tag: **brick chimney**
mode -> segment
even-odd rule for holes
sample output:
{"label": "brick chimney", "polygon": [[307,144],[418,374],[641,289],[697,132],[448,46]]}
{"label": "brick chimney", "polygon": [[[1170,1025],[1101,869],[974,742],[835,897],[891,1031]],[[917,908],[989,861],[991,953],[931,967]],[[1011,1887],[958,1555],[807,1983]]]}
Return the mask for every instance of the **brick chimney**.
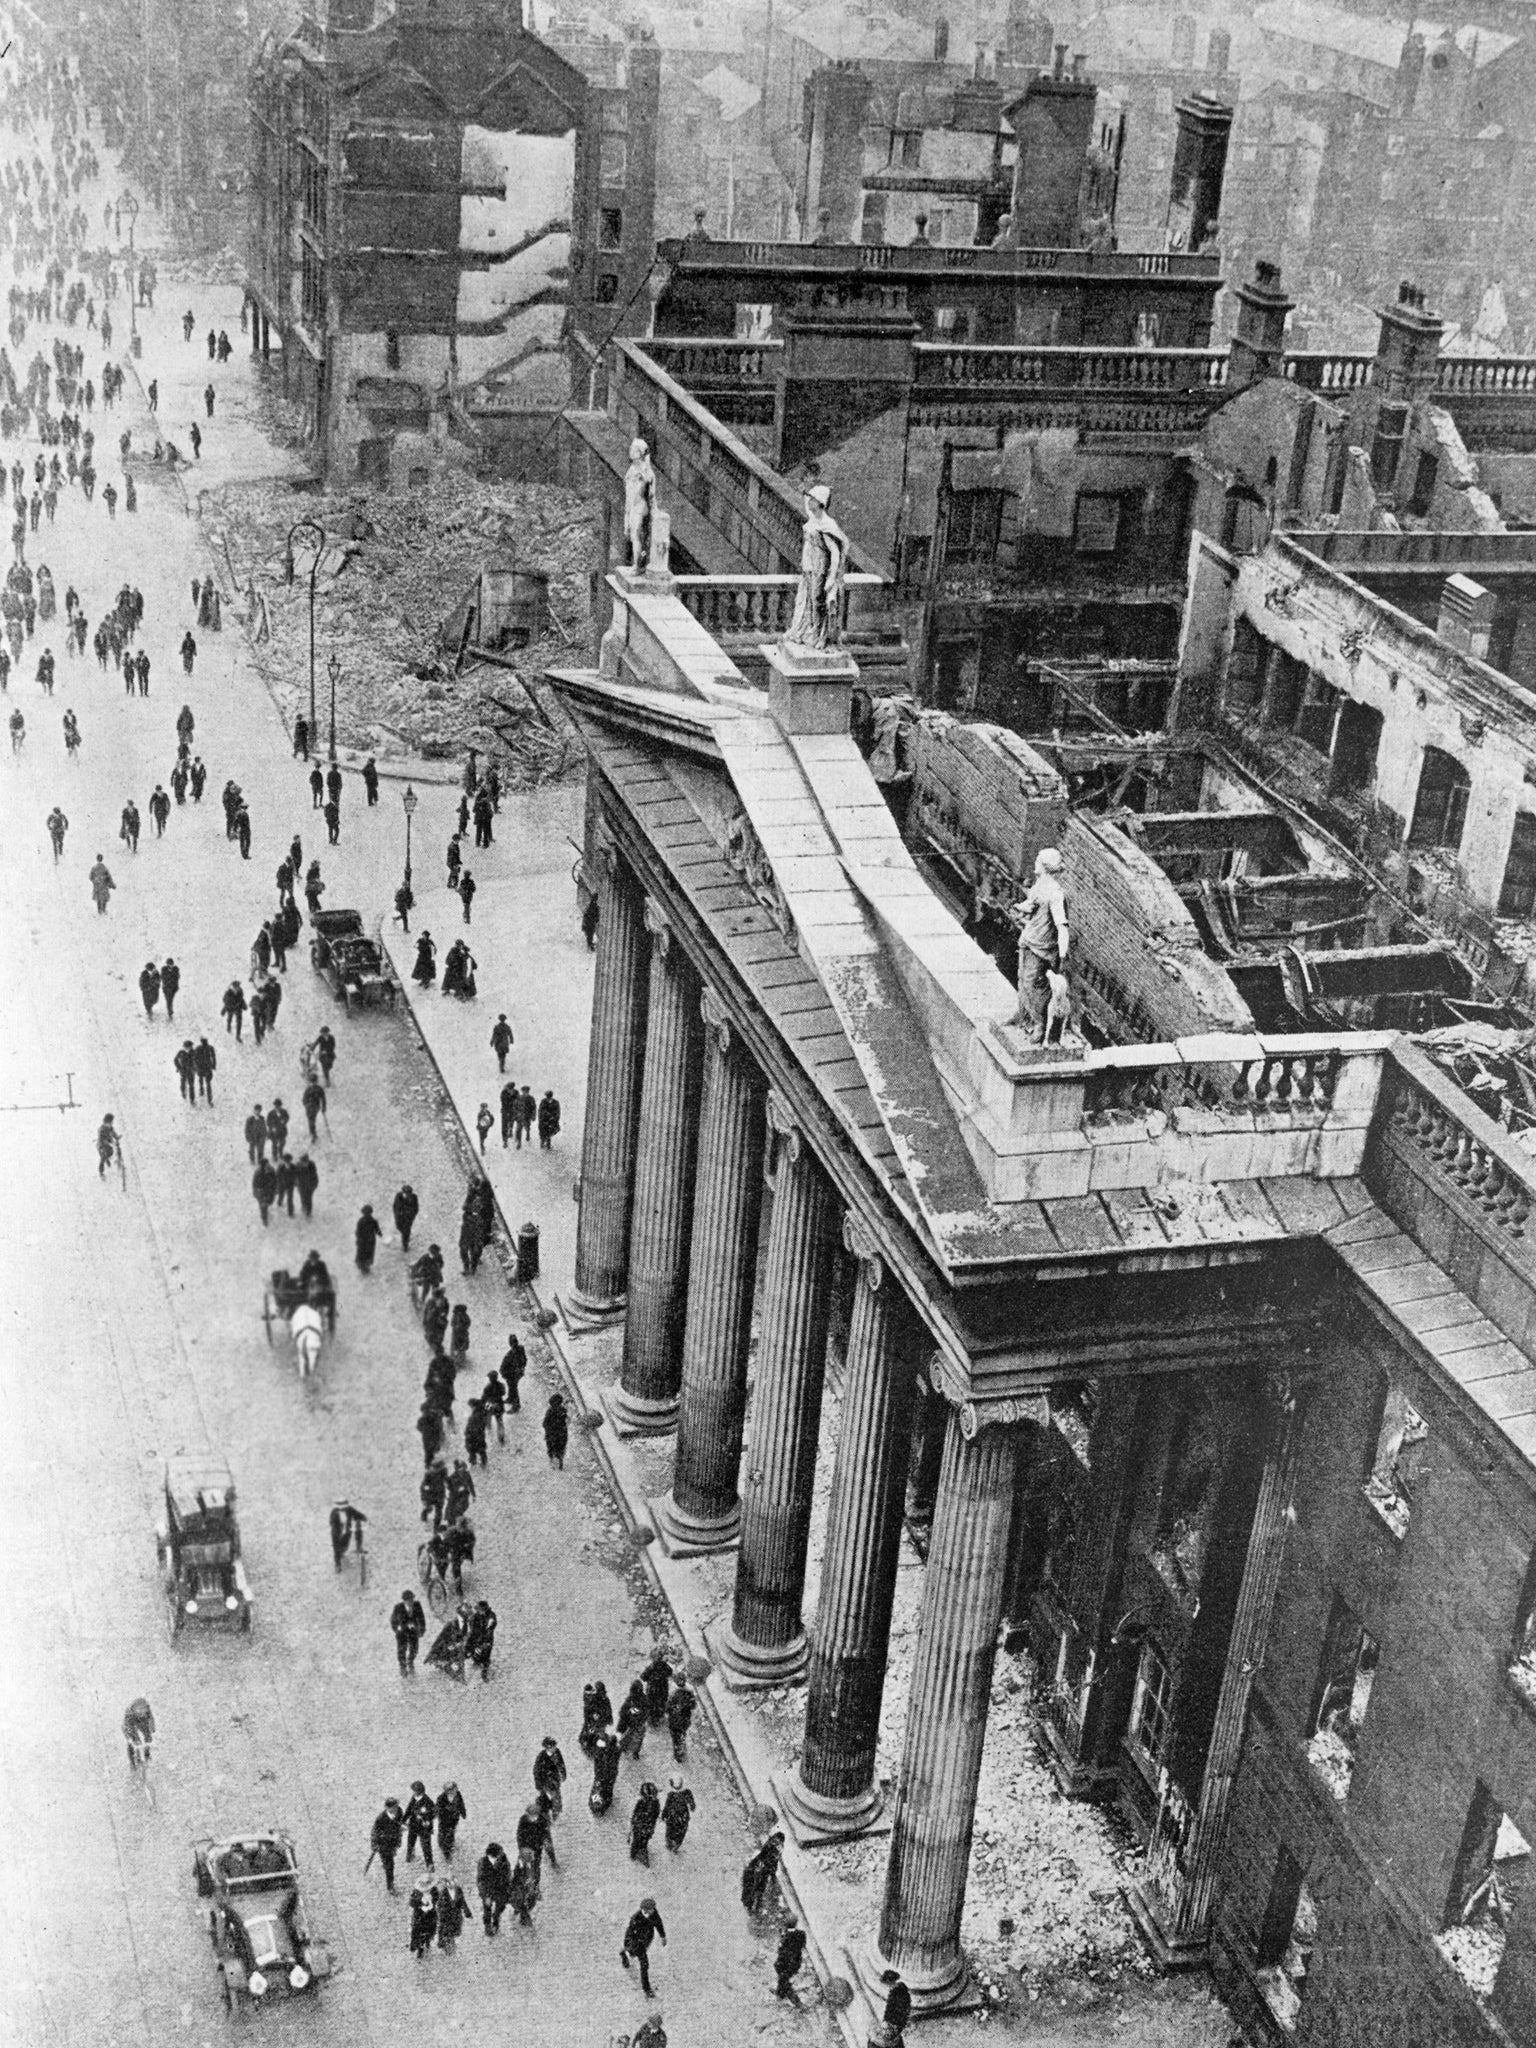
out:
{"label": "brick chimney", "polygon": [[1177,131],[1164,243],[1168,251],[1197,253],[1214,237],[1218,224],[1226,159],[1234,113],[1233,107],[1202,92],[1180,101],[1176,106]]}
{"label": "brick chimney", "polygon": [[1490,590],[1463,574],[1458,573],[1448,577],[1442,587],[1436,631],[1440,638],[1448,644],[1481,660],[1487,660],[1494,618],[1495,600]]}
{"label": "brick chimney", "polygon": [[1406,280],[1400,284],[1396,303],[1379,311],[1381,324],[1370,390],[1376,406],[1371,442],[1370,463],[1372,482],[1380,493],[1392,490],[1413,405],[1427,398],[1435,388],[1443,323],[1426,310],[1425,290]]}
{"label": "brick chimney", "polygon": [[1263,259],[1256,263],[1254,279],[1237,288],[1238,312],[1235,333],[1230,347],[1228,385],[1239,389],[1267,377],[1283,375],[1285,324],[1294,304],[1282,290],[1279,266]]}
{"label": "brick chimney", "polygon": [[1018,247],[1071,248],[1082,246],[1083,195],[1088,150],[1094,138],[1097,86],[1085,76],[1081,59],[1066,73],[1066,45],[1056,45],[1052,73],[1032,79],[1022,95],[1003,109],[1018,139],[1011,208],[1011,242]]}
{"label": "brick chimney", "polygon": [[[805,137],[800,210],[803,238],[851,243],[860,239],[863,166],[863,129],[872,90],[871,81],[849,60],[819,67],[806,82],[803,127]],[[808,230],[810,222],[817,222],[824,208],[829,216],[829,234],[812,236]]]}

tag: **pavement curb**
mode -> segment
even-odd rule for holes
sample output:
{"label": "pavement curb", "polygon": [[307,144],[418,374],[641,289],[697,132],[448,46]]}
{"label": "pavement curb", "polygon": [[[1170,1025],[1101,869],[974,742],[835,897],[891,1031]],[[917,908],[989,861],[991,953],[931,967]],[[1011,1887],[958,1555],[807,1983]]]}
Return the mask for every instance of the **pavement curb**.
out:
{"label": "pavement curb", "polygon": [[[684,1619],[658,1558],[664,1554],[639,1486],[631,1487],[617,1467],[607,1418],[590,1427],[583,1418],[603,1410],[578,1373],[559,1309],[540,1282],[518,1283],[508,1265],[515,1239],[498,1199],[497,1213],[507,1238],[495,1248],[508,1288],[523,1292],[536,1307],[535,1323],[591,1446],[606,1483],[653,1588],[665,1604],[675,1631],[686,1652],[715,1666],[700,1624]],[[843,1973],[833,1967],[831,1957],[843,1958],[843,1936],[821,1930],[805,1905],[795,1872],[800,1854],[788,1827],[779,1878],[781,1894],[809,1936],[807,1951],[821,1991],[824,2009],[831,2015],[849,2048],[866,2048],[876,2022],[856,1978],[850,1979],[855,1998],[841,2009],[826,1996],[830,1981]],[[746,1765],[709,1680],[695,1686],[737,1789],[748,1808],[774,1804],[774,1789],[770,1777],[758,1784]],[[461,1139],[473,1155],[468,1126],[410,993],[408,973],[397,959],[387,921],[381,920],[378,939],[400,984],[405,1011],[453,1111]]]}

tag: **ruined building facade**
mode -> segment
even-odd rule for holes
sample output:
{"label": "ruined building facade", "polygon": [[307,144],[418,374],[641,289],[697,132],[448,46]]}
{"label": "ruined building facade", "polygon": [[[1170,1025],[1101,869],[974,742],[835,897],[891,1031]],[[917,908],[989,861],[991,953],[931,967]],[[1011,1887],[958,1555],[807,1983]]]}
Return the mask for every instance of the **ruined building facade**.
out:
{"label": "ruined building facade", "polygon": [[633,103],[626,88],[600,90],[523,26],[518,11],[486,1],[315,0],[292,38],[268,48],[252,77],[252,168],[247,280],[259,353],[280,356],[283,389],[306,409],[328,478],[399,484],[426,473],[457,443],[471,460],[491,445],[527,466],[569,393],[569,316],[616,304],[649,262],[653,71],[637,66],[643,88]]}

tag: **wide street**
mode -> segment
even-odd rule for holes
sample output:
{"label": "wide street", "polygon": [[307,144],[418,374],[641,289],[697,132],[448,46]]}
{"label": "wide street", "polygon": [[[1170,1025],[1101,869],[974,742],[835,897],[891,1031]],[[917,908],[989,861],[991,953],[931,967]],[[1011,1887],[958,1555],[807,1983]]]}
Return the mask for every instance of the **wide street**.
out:
{"label": "wide street", "polygon": [[[0,2042],[133,2048],[219,2041],[227,2026],[190,1868],[194,1837],[273,1821],[295,1834],[312,1917],[338,1955],[334,1982],[259,2022],[274,2041],[387,2045],[470,2037],[604,2045],[648,2008],[616,1957],[624,1922],[643,1893],[655,1894],[671,1940],[652,1960],[673,2046],[832,2038],[808,1971],[804,2014],[771,1997],[772,1920],[753,1930],[737,1902],[737,1873],[756,1842],[701,1714],[686,1767],[700,1810],[679,1857],[656,1844],[649,1871],[626,1859],[627,1816],[640,1780],[672,1769],[667,1742],[653,1734],[605,1820],[591,1818],[577,1734],[583,1681],[601,1675],[617,1704],[663,1625],[579,1432],[562,1473],[547,1463],[538,1426],[554,1370],[492,1258],[466,1282],[453,1255],[467,1163],[460,1131],[407,1014],[346,1016],[309,967],[307,930],[289,963],[277,1032],[260,1048],[225,1035],[218,1002],[276,901],[273,873],[295,830],[322,863],[329,904],[385,915],[404,859],[402,782],[386,779],[376,811],[348,775],[340,847],[330,848],[282,724],[227,606],[222,635],[202,632],[190,682],[176,657],[207,542],[174,482],[141,466],[136,516],[68,490],[27,551],[77,590],[93,626],[126,581],[143,590],[151,693],[135,697],[41,621],[10,683],[28,738],[0,762],[0,1285],[7,1483],[0,1509],[8,1592],[0,1718],[1,1860],[6,1906]],[[364,1200],[382,1216],[406,1178],[422,1198],[417,1243],[438,1238],[474,1329],[458,1414],[518,1325],[531,1351],[523,1410],[480,1478],[473,1588],[501,1617],[491,1683],[398,1676],[387,1613],[416,1570],[419,1385],[427,1357],[392,1232],[367,1279],[352,1264],[352,1226]],[[591,968],[576,920],[566,833],[580,831],[580,788],[505,801],[472,936],[481,965],[478,1029],[508,1008],[528,1081],[566,1104],[559,1150],[497,1161],[509,1221],[569,1206],[579,1144]],[[512,1844],[540,1738],[559,1738],[573,1775],[535,1927],[487,1941],[473,1922],[455,1955],[409,1956],[406,1905],[365,1869],[370,1824],[384,1797],[457,1779],[470,1809],[456,1861],[465,1885],[488,1838]],[[152,1540],[166,1455],[219,1452],[234,1466],[256,1615],[254,1635],[168,1638]],[[314,1220],[259,1222],[240,1127],[252,1104],[284,1096],[302,1136],[298,1047],[329,1019],[340,1041]],[[228,413],[252,378],[235,288],[172,286],[164,270],[139,369],[181,428],[210,373]],[[341,1290],[338,1336],[309,1387],[265,1337],[259,1311],[267,1270],[297,1264],[315,1244]],[[440,863],[458,792],[425,784],[414,827],[422,913],[450,940]],[[184,700],[210,777],[203,804],[174,808],[163,841],[149,821],[149,791],[168,779]],[[370,1585],[332,1569],[325,1517],[342,1494],[369,1513]],[[158,1717],[153,1811],[128,1775],[118,1722],[140,1692]],[[205,1032],[220,1056],[212,1110],[179,1101],[172,1052]],[[207,469],[223,475],[279,470],[248,424],[232,436],[205,419]],[[144,1017],[136,977],[171,953],[183,969],[175,1025]],[[103,481],[117,469],[117,433],[147,424],[131,378],[126,407],[94,417]],[[249,862],[226,838],[218,793],[231,776],[245,789],[255,833]],[[98,1177],[93,1134],[108,1108],[125,1136],[126,1185]],[[99,850],[118,883],[108,914],[97,916],[85,877]],[[137,855],[118,840],[117,817],[131,795],[145,819]],[[43,821],[56,803],[71,821],[63,859],[54,863]],[[96,242],[115,174],[81,194]],[[212,372],[202,335],[226,326],[238,353]],[[70,333],[98,382],[105,353],[81,321]],[[13,358],[20,373],[56,330],[33,325]],[[63,710],[76,710],[85,743],[71,764],[60,733]],[[33,679],[46,644],[59,655],[53,699]],[[163,250],[158,219],[144,208],[138,242]],[[126,359],[127,308],[118,296],[114,355]],[[190,347],[178,328],[184,301],[199,315]]]}

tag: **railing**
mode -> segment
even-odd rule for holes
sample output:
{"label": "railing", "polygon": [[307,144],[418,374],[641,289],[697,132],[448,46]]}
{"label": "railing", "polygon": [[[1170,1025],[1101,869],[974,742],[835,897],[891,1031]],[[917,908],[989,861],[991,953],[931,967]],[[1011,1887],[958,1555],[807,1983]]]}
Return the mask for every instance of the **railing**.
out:
{"label": "railing", "polygon": [[[690,613],[717,639],[740,638],[761,641],[782,635],[791,622],[800,580],[797,575],[677,577],[677,594]],[[880,623],[873,614],[890,588],[879,576],[865,574],[848,577],[844,588],[841,619],[843,636],[857,643],[863,629],[878,632]]]}
{"label": "railing", "polygon": [[[638,434],[650,442],[655,468],[722,538],[759,573],[779,574],[798,569],[803,541],[804,508],[801,497],[649,354],[649,344],[620,339],[611,344],[607,410],[626,435]],[[860,573],[881,576],[880,567],[855,545],[850,551],[851,565]]]}
{"label": "railing", "polygon": [[[1185,1109],[1291,1118],[1328,1112],[1333,1106],[1346,1055],[1343,1042],[1324,1046],[1309,1042],[1294,1050],[1279,1044],[1246,1058],[1211,1061],[1186,1059],[1176,1047],[1136,1048],[1134,1058],[1096,1068],[1086,1078],[1083,1116],[1087,1126]],[[1151,1052],[1166,1054],[1166,1059],[1153,1065],[1146,1056]]]}
{"label": "railing", "polygon": [[697,394],[719,387],[731,392],[744,387],[760,390],[773,389],[775,360],[783,353],[783,342],[772,339],[752,342],[715,338],[646,338],[643,344],[646,354],[666,373]]}
{"label": "railing", "polygon": [[1501,395],[1515,393],[1536,393],[1536,356],[1510,357],[1440,357],[1436,385],[1436,395]]}
{"label": "railing", "polygon": [[918,391],[1039,390],[1182,393],[1196,394],[1226,387],[1229,360],[1226,351],[1191,349],[1147,349],[1112,347],[953,345],[927,343],[915,345],[915,384]]}
{"label": "railing", "polygon": [[1336,393],[1360,389],[1370,384],[1376,357],[1372,354],[1321,352],[1298,352],[1284,357],[1284,377],[1306,388],[1327,393]]}
{"label": "railing", "polygon": [[1390,1061],[1384,1086],[1384,1107],[1390,1128],[1413,1152],[1434,1179],[1480,1209],[1492,1228],[1512,1244],[1527,1239],[1529,1218],[1536,1203],[1536,1164],[1417,1051],[1405,1047]]}
{"label": "railing", "polygon": [[831,272],[897,272],[920,275],[947,275],[959,270],[1002,278],[1045,269],[1057,275],[1103,278],[1160,278],[1172,281],[1217,280],[1220,274],[1220,255],[1210,253],[1124,252],[960,246],[725,241],[691,237],[663,240],[657,250],[662,261],[681,270],[757,270]]}

